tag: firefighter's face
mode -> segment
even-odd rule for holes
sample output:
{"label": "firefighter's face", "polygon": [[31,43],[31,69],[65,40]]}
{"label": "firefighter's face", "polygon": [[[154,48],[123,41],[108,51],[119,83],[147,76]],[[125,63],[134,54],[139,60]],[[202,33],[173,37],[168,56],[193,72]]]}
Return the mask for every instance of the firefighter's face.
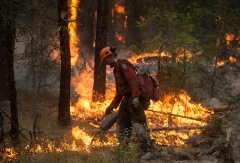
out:
{"label": "firefighter's face", "polygon": [[106,58],[104,59],[103,64],[104,65],[110,65],[108,66],[112,67],[116,64],[115,63],[114,55],[112,54],[110,55]]}

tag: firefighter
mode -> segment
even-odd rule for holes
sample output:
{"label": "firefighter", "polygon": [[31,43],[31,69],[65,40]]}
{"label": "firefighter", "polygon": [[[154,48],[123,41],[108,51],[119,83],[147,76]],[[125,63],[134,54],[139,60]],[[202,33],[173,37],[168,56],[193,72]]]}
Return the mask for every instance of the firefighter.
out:
{"label": "firefighter", "polygon": [[139,84],[135,67],[131,63],[126,60],[122,60],[117,58],[116,48],[106,47],[101,50],[100,55],[100,60],[102,65],[109,65],[113,70],[114,75],[116,84],[116,94],[110,105],[105,109],[105,114],[109,114],[120,105],[119,110],[119,115],[117,123],[117,136],[120,143],[123,147],[126,147],[130,141],[132,130],[133,129],[136,134],[139,143],[142,150],[145,154],[140,159],[149,159],[153,150],[153,145],[150,138],[149,134],[147,130],[146,121],[146,116],[144,110],[149,107],[150,101],[143,99],[140,95],[140,91]]}

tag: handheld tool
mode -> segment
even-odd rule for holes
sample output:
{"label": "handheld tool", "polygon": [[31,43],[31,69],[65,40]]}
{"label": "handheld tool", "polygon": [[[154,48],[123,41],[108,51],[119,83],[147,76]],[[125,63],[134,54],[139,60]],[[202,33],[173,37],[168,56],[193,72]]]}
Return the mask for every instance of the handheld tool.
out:
{"label": "handheld tool", "polygon": [[103,119],[100,126],[99,131],[92,137],[90,145],[93,143],[95,137],[99,134],[110,129],[117,121],[118,117],[118,112],[112,112],[109,116],[105,117],[107,116],[105,115],[101,118]]}

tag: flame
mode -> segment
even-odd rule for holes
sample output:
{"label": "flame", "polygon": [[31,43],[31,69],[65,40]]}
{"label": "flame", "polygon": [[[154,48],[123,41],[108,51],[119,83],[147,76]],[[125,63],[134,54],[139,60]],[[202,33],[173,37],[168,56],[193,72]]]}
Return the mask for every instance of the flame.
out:
{"label": "flame", "polygon": [[124,24],[123,25],[125,30],[127,27],[128,15],[125,15],[124,20]]}
{"label": "flame", "polygon": [[57,61],[55,62],[60,63],[60,51],[58,49],[54,49],[54,51],[53,49],[50,55],[51,59]]}
{"label": "flame", "polygon": [[227,32],[225,37],[227,45],[230,45],[230,43],[233,39],[234,41],[235,35],[228,33]]}
{"label": "flame", "polygon": [[125,7],[122,5],[116,4],[115,7],[115,11],[119,14],[124,14],[125,12]]}
{"label": "flame", "polygon": [[153,57],[157,57],[161,56],[162,57],[171,58],[172,56],[168,53],[162,52],[160,55],[158,50],[157,49],[156,51],[154,51],[150,53],[143,53],[139,55],[132,55],[128,60],[134,64],[137,64],[140,59],[142,62],[142,63],[146,63],[145,58],[148,57],[148,58]]}
{"label": "flame", "polygon": [[[161,52],[161,53],[160,55],[158,50],[155,50],[155,51],[148,53],[143,53],[139,55],[132,55],[128,60],[134,64],[136,64],[140,61],[145,64],[149,64],[145,61],[147,60],[145,59],[158,57],[167,58],[172,58],[172,55],[169,53],[165,52]],[[181,50],[177,56],[176,57],[176,61],[179,62],[183,62],[184,56],[184,55]],[[192,53],[190,51],[186,50],[186,61],[189,62],[192,57]],[[157,61],[157,60],[158,59],[154,60]]]}
{"label": "flame", "polygon": [[237,59],[235,57],[231,56],[230,55],[229,60],[232,64],[233,63],[237,62]]}
{"label": "flame", "polygon": [[218,61],[216,65],[217,67],[221,67],[225,65],[225,61],[221,60],[222,61]]}
{"label": "flame", "polygon": [[122,35],[117,32],[115,32],[115,36],[119,42],[123,42],[123,35]]}
{"label": "flame", "polygon": [[10,160],[8,161],[15,159],[17,157],[18,153],[14,148],[5,148],[5,150],[4,151],[0,153],[0,159],[2,156],[3,160]]}
{"label": "flame", "polygon": [[[200,104],[192,103],[190,98],[186,92],[182,92],[180,93],[174,93],[164,96],[163,100],[158,102],[152,102],[149,109],[155,112],[148,111],[146,112],[148,119],[148,125],[150,128],[161,127],[169,127],[169,125],[178,126],[185,126],[194,125],[203,126],[207,125],[206,119],[213,113],[205,108]],[[72,85],[74,86],[75,90],[80,97],[77,103],[71,105],[71,114],[73,119],[84,122],[89,122],[92,127],[96,128],[99,124],[99,120],[104,114],[105,109],[111,102],[115,94],[115,84],[111,77],[112,73],[112,69],[107,69],[107,91],[106,95],[107,99],[103,103],[97,102],[91,102],[92,95],[93,77],[94,72],[92,66],[93,68],[93,60],[87,64],[86,70],[81,72],[79,76],[75,76],[72,80]],[[158,144],[171,145],[183,145],[184,143],[183,139],[187,139],[191,136],[190,132],[188,133],[184,133],[173,131],[168,132],[162,132],[152,133],[152,137],[156,139]],[[134,64],[137,64],[139,60],[146,64],[145,57],[157,57],[159,56],[169,58],[173,57],[169,53],[163,52],[159,54],[159,51],[155,51],[151,53],[144,53],[140,55],[132,55],[128,60]],[[73,137],[77,140],[80,140],[85,143],[86,146],[89,146],[91,136],[87,134],[84,130],[78,127],[73,127],[72,132]],[[116,145],[117,138],[113,135],[109,135],[106,137],[106,141],[102,142],[98,140],[94,142],[94,146],[100,146],[104,145],[111,146]],[[167,114],[172,114],[189,117],[196,118],[194,119],[189,119],[176,116],[170,116]],[[190,52],[186,51],[186,58],[188,59],[192,57]],[[198,134],[201,132],[198,130],[194,130],[193,134]],[[179,63],[184,55],[179,54]],[[157,114],[156,112],[161,112],[161,114]]]}
{"label": "flame", "polygon": [[73,127],[72,131],[72,135],[75,139],[76,140],[82,140],[83,141],[85,145],[90,145],[91,141],[91,137],[85,132],[82,130],[77,126],[78,127]]}
{"label": "flame", "polygon": [[184,51],[183,48],[181,48],[178,50],[179,52],[176,58],[177,63],[178,62],[183,62],[184,58],[184,56],[187,62],[190,61],[191,57],[192,59],[192,53],[190,51],[186,50],[184,55]]}
{"label": "flame", "polygon": [[[207,126],[207,120],[213,113],[212,111],[204,107],[200,104],[192,102],[190,96],[184,91],[181,92],[168,94],[163,97],[161,101],[155,102],[152,101],[148,111],[146,111],[147,119],[149,128],[183,126]],[[72,85],[74,86],[75,90],[80,97],[76,103],[71,105],[71,115],[73,120],[75,121],[87,123],[92,128],[99,128],[100,119],[104,114],[105,108],[109,105],[115,94],[115,84],[111,77],[112,73],[112,69],[107,69],[107,88],[106,99],[103,103],[97,102],[92,102],[91,99],[92,95],[93,77],[94,72],[93,69],[93,59],[86,66],[86,70],[81,72],[79,75],[72,77]],[[52,140],[42,140],[43,144],[27,145],[26,148],[31,154],[37,154],[50,152],[54,152],[58,153],[66,150],[73,151],[84,151],[90,153],[92,149],[89,147],[113,146],[117,146],[118,142],[115,134],[110,134],[104,135],[104,139],[100,136],[95,137],[92,145],[90,145],[93,136],[86,132],[85,129],[80,126],[73,126],[71,132],[73,140],[68,141],[64,139],[58,143]],[[170,146],[171,145],[180,146],[184,145],[184,140],[189,138],[194,135],[202,133],[200,130],[192,130],[187,132],[171,131],[151,132],[151,137],[154,138],[157,144]],[[159,56],[171,58],[171,54],[163,53],[159,54],[158,51],[151,53],[145,53],[139,56],[152,56],[154,57]],[[3,154],[7,158],[16,158],[18,153],[10,148],[8,154]],[[142,57],[134,55],[129,60],[135,62]],[[187,119],[179,116],[191,117],[196,119]],[[174,115],[180,115],[178,116],[172,116]]]}
{"label": "flame", "polygon": [[141,16],[139,17],[142,22],[145,22],[146,20],[147,19],[143,16]]}
{"label": "flame", "polygon": [[70,0],[68,6],[69,4],[70,10],[70,21],[68,25],[69,31],[70,50],[71,52],[71,65],[74,66],[76,65],[78,60],[79,50],[78,46],[80,42],[80,41],[77,34],[77,22],[78,8],[80,1],[78,0]]}
{"label": "flame", "polygon": [[114,9],[112,9],[111,13],[111,17],[112,25],[114,22],[114,17],[115,13]]}

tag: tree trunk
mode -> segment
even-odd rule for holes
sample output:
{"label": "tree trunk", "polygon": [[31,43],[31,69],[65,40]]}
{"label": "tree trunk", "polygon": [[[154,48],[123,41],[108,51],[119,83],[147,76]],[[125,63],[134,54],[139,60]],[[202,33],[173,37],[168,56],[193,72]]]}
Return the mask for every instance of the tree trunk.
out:
{"label": "tree trunk", "polygon": [[106,67],[100,65],[100,53],[101,49],[107,46],[107,42],[108,22],[108,0],[98,0],[97,11],[97,17],[96,36],[96,40],[95,57],[94,76],[93,94],[92,99],[94,101],[104,101],[105,97],[106,87]]}
{"label": "tree trunk", "polygon": [[112,34],[114,36],[114,40],[113,43],[119,47],[125,48],[125,40],[127,25],[127,20],[128,18],[126,14],[125,3],[127,2],[124,0],[114,0],[112,15]]}
{"label": "tree trunk", "polygon": [[84,49],[82,49],[83,54],[89,55],[93,54],[94,50],[93,44],[94,40],[94,16],[96,9],[96,1],[94,0],[81,0],[79,6],[80,10],[78,11],[79,15],[78,15],[80,22],[82,25],[78,27],[79,31],[79,32],[81,47],[84,47]]}
{"label": "tree trunk", "polygon": [[71,69],[71,65],[70,46],[69,42],[68,21],[68,1],[64,0],[58,0],[58,18],[60,29],[60,38],[61,58],[61,64],[60,85],[59,103],[58,108],[58,119],[61,125],[69,125],[70,123],[70,85]]}
{"label": "tree trunk", "polygon": [[9,88],[8,77],[7,68],[8,70],[7,63],[7,59],[5,55],[7,50],[6,47],[6,35],[5,30],[6,32],[6,27],[1,16],[0,17],[0,31],[1,35],[0,40],[0,66],[0,75],[1,73],[0,82],[0,101],[9,100]]}
{"label": "tree trunk", "polygon": [[14,75],[14,68],[13,64],[14,60],[14,52],[15,40],[15,36],[16,30],[14,26],[14,23],[11,23],[6,26],[6,45],[7,51],[6,55],[8,67],[8,75],[9,73],[8,79],[10,90],[10,97],[11,115],[11,136],[14,142],[19,142],[19,128],[18,119],[17,100],[17,96],[15,84]]}
{"label": "tree trunk", "polygon": [[139,21],[141,15],[143,15],[142,10],[142,6],[140,5],[143,5],[142,2],[137,1],[139,0],[132,0],[130,1],[126,0],[126,11],[128,16],[127,25],[126,43],[129,46],[134,44],[135,45],[139,45],[141,42],[142,41],[140,28],[137,27],[137,21]]}

